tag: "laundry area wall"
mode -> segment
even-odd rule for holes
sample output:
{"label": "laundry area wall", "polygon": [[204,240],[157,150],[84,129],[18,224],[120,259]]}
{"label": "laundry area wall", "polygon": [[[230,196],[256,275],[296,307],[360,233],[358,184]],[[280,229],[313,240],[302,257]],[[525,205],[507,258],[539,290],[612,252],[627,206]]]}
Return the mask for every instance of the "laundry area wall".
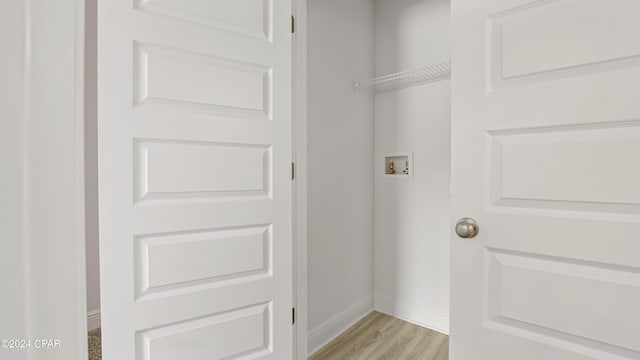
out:
{"label": "laundry area wall", "polygon": [[[336,0],[309,0],[308,5],[308,179],[308,282],[309,352],[314,352],[373,309],[443,332],[448,332],[449,292],[449,257],[450,85],[449,80],[385,91],[367,84],[367,79],[443,63],[449,60],[450,1],[441,0],[356,0],[347,2]],[[404,162],[395,164],[399,176],[388,176],[385,154],[412,154],[411,175],[403,178]],[[364,85],[356,91],[350,84],[355,80]]]}

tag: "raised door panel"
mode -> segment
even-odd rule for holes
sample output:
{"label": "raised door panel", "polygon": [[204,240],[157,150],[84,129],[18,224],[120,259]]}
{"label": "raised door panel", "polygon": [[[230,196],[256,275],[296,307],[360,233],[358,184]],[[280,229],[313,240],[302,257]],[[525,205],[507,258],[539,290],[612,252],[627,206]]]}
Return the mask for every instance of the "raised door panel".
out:
{"label": "raised door panel", "polygon": [[640,47],[634,36],[640,31],[640,24],[635,20],[640,13],[640,3],[632,0],[615,0],[603,2],[598,0],[545,0],[535,1],[521,0],[508,3],[499,0],[486,3],[482,23],[477,25],[478,32],[482,26],[483,38],[483,54],[482,87],[486,97],[482,102],[494,115],[488,121],[488,128],[494,130],[513,128],[556,127],[560,125],[578,125],[589,123],[638,120],[635,97],[625,95],[640,91]]}
{"label": "raised door panel", "polygon": [[231,113],[239,117],[253,117],[264,120],[270,119],[271,81],[271,68],[268,66],[221,58],[205,54],[195,53],[185,50],[136,43],[135,55],[136,59],[136,104],[142,105],[148,102],[157,102],[169,105],[199,107],[206,110]]}
{"label": "raised door panel", "polygon": [[249,34],[253,36],[271,38],[272,0],[222,0],[212,1],[190,0],[134,0],[138,9],[155,13],[189,22],[196,23]]}
{"label": "raised door panel", "polygon": [[271,195],[271,145],[226,144],[179,141],[145,140],[136,140],[135,152],[136,202],[152,199],[201,197],[250,197],[266,199]]}
{"label": "raised door panel", "polygon": [[556,76],[562,76],[561,72],[566,72],[576,68],[592,66],[587,72],[609,69],[605,64],[623,60],[640,62],[640,45],[635,36],[640,30],[640,25],[637,21],[637,17],[640,12],[640,4],[633,0],[616,0],[604,2],[597,0],[569,0],[551,1],[545,0],[530,3],[489,16],[490,35],[490,52],[492,63],[492,78],[498,82],[528,76],[538,76],[538,80],[542,79],[541,75],[550,72],[557,72]]}
{"label": "raised door panel", "polygon": [[183,323],[167,325],[160,328],[141,332],[137,338],[137,349],[140,359],[166,360],[183,359],[197,360],[255,358],[269,354],[270,335],[270,305],[259,305],[244,309],[240,309],[199,319],[190,320]]}
{"label": "raised door panel", "polygon": [[538,256],[526,253],[508,252],[500,250],[489,250],[486,257],[489,264],[488,280],[489,318],[508,327],[538,333],[550,339],[556,338],[599,351],[635,358],[640,354],[640,346],[637,335],[640,331],[640,309],[636,305],[640,300],[640,271],[633,268],[561,258]]}
{"label": "raised door panel", "polygon": [[640,174],[634,166],[629,166],[637,161],[637,155],[640,151],[640,128],[630,122],[630,126],[593,128],[553,129],[538,128],[533,131],[509,131],[492,133],[488,138],[488,159],[490,170],[491,200],[493,204],[518,203],[522,206],[546,201],[549,208],[570,207],[576,203],[588,203],[593,208],[597,207],[605,210],[614,208],[619,209],[626,208],[626,212],[637,213],[640,209],[640,192],[629,192],[636,184],[640,183]]}
{"label": "raised door panel", "polygon": [[151,235],[136,238],[135,262],[137,285],[137,296],[141,297],[151,293],[155,293],[172,289],[180,289],[237,279],[241,280],[259,275],[263,278],[271,277],[272,247],[271,226],[267,225],[252,226],[204,231]]}

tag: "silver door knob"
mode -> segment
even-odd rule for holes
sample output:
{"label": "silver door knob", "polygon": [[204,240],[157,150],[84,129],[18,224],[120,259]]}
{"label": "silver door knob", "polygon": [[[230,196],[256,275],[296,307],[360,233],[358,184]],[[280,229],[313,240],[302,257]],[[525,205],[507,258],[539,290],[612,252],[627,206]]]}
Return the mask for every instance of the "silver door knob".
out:
{"label": "silver door knob", "polygon": [[455,227],[456,234],[462,238],[473,238],[478,234],[479,230],[479,225],[474,219],[470,218],[461,218],[457,223]]}

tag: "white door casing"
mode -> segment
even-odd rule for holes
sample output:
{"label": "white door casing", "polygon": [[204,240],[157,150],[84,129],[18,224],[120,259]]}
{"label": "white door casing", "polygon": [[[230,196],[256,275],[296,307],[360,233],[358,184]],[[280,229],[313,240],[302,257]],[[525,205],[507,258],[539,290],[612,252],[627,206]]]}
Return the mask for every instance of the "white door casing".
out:
{"label": "white door casing", "polygon": [[452,5],[453,28],[453,158],[453,218],[473,217],[481,224],[478,237],[464,240],[452,235],[452,285],[451,360],[531,360],[640,359],[640,240],[636,232],[640,222],[640,168],[638,160],[640,145],[640,2],[632,0],[508,0],[453,0]]}
{"label": "white door casing", "polygon": [[149,360],[188,359],[265,359],[284,360],[292,358],[292,187],[290,167],[292,149],[290,0],[100,0],[98,13],[100,258],[103,353],[104,360],[144,359]]}

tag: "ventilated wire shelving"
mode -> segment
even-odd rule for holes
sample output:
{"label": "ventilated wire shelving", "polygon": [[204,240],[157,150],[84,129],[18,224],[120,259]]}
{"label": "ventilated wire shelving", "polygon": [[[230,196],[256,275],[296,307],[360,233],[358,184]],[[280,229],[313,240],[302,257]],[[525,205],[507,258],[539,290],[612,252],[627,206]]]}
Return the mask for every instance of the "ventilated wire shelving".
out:
{"label": "ventilated wire shelving", "polygon": [[427,84],[450,79],[451,75],[451,62],[447,61],[442,63],[430,65],[425,67],[379,77],[363,82],[353,81],[353,87],[356,92],[362,88],[369,87],[374,87],[377,93],[385,92],[399,89]]}

